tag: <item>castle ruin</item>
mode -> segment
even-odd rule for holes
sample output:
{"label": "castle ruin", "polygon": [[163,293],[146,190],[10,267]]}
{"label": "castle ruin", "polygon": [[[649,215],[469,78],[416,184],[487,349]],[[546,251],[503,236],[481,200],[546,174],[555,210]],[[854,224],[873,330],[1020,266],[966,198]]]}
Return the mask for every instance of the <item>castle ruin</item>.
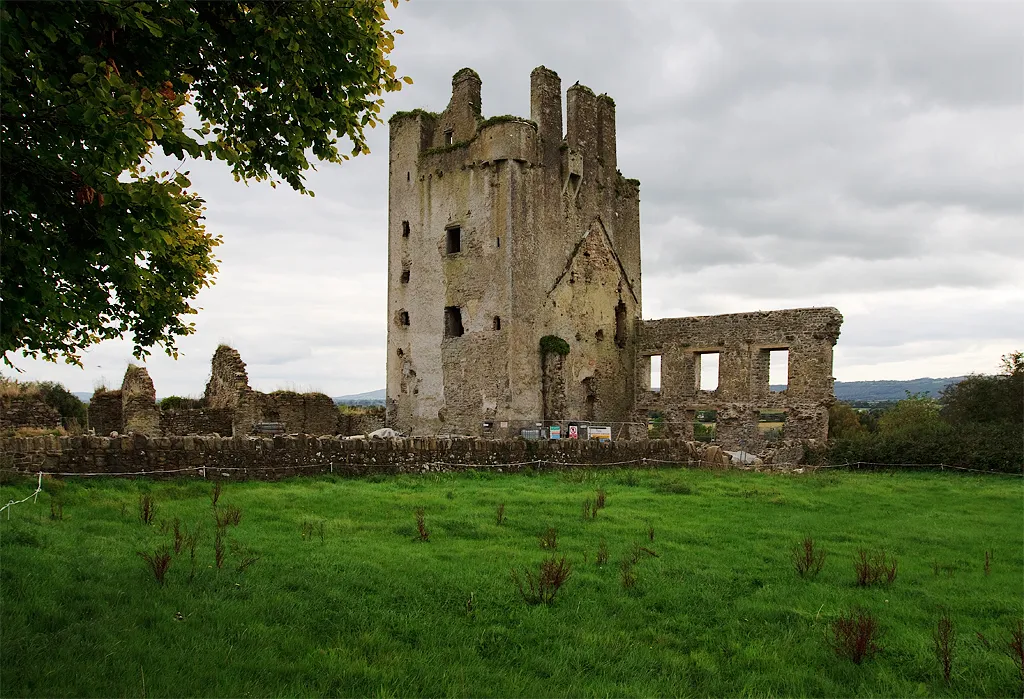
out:
{"label": "castle ruin", "polygon": [[[614,100],[577,83],[567,90],[564,134],[561,81],[555,72],[540,66],[531,73],[531,116],[482,118],[480,77],[470,68],[454,74],[451,101],[440,114],[418,110],[396,114],[390,121],[387,409],[389,425],[412,434],[511,435],[522,427],[575,421],[615,425],[615,436],[646,437],[651,416],[660,416],[669,435],[692,440],[696,416],[708,411],[717,414],[717,442],[750,445],[759,441],[758,416],[768,410],[784,415],[786,438],[824,439],[833,396],[832,353],[843,317],[832,307],[644,321],[642,317],[639,181],[625,178],[617,168]],[[770,353],[787,349],[789,381],[784,391],[772,391],[767,382]],[[700,360],[712,353],[720,357],[719,385],[710,390],[700,387]],[[663,360],[662,386],[650,389],[651,357]]]}

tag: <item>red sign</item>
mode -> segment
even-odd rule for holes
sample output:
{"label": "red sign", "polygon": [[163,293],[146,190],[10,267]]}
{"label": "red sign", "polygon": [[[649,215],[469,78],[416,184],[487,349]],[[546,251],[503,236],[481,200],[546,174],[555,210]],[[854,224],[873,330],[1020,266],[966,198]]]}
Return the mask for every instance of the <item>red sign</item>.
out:
{"label": "red sign", "polygon": [[569,439],[578,439],[578,426],[574,425],[570,425],[568,428],[568,435]]}

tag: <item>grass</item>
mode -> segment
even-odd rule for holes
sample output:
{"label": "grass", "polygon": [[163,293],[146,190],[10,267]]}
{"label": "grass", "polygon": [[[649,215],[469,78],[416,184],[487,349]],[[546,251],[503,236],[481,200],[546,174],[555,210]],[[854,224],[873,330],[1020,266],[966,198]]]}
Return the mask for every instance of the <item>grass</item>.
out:
{"label": "grass", "polygon": [[[1019,478],[940,473],[835,473],[794,476],[690,470],[592,471],[507,475],[487,473],[226,483],[222,499],[245,512],[237,527],[216,527],[209,481],[69,481],[60,493],[64,519],[51,519],[47,493],[0,518],[0,696],[302,696],[331,695],[418,696],[885,695],[1021,696],[1022,675],[1010,648],[1024,612],[1020,583],[1024,572],[1024,502]],[[551,604],[526,605],[509,571],[536,571],[554,552],[537,545],[549,528],[557,531],[557,555],[573,569]],[[835,654],[834,625],[858,609],[877,620],[880,650],[859,665]],[[180,520],[182,537],[198,531],[197,546],[186,539],[161,584],[137,553],[173,546],[173,526],[145,526],[136,511],[141,495],[153,496],[158,522]],[[883,551],[900,562],[893,584],[858,588],[853,563],[859,551]],[[791,549],[805,535],[829,556],[814,580],[797,576]],[[932,637],[942,613],[956,626],[949,685]],[[597,520],[582,521],[579,503],[604,489],[608,504]],[[0,501],[19,499],[35,486],[23,481],[0,486]],[[418,543],[416,508],[424,508],[430,528],[430,545]],[[330,535],[310,546],[307,523],[323,521]],[[619,564],[594,565],[631,560],[632,585],[624,587]],[[954,574],[934,575],[935,560],[953,566]],[[505,503],[503,524],[496,523],[495,503]]]}

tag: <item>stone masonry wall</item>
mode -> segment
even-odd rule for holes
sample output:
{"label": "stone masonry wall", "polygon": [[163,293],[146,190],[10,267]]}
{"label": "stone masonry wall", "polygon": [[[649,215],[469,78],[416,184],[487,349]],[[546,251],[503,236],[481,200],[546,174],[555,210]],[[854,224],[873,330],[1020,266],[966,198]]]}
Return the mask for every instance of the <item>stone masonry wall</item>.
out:
{"label": "stone masonry wall", "polygon": [[57,410],[35,397],[29,396],[7,396],[0,399],[0,429],[5,429],[23,427],[56,428],[61,427],[61,417]]}
{"label": "stone masonry wall", "polygon": [[232,422],[232,434],[239,435],[249,434],[255,422],[260,421],[259,402],[249,385],[245,364],[237,351],[225,345],[220,345],[216,350],[211,363],[211,376],[204,391],[205,405],[210,408],[231,410],[233,415]]}
{"label": "stone masonry wall", "polygon": [[233,411],[226,408],[199,408],[197,409],[162,410],[160,414],[160,427],[163,435],[208,435],[215,434],[229,437],[232,433],[232,425]]}
{"label": "stone masonry wall", "polygon": [[145,473],[149,476],[239,478],[267,479],[322,473],[354,475],[489,468],[510,473],[526,466],[556,468],[615,466],[625,463],[655,465],[701,464],[725,468],[729,462],[717,447],[678,440],[655,440],[608,442],[573,440],[530,442],[522,439],[500,440],[425,437],[379,440],[300,436],[254,437],[151,437],[137,434],[114,438],[96,437],[41,437],[0,439],[0,469],[29,473]]}
{"label": "stone masonry wall", "polygon": [[88,417],[89,427],[99,436],[107,436],[113,432],[124,432],[121,390],[97,390],[93,395],[88,405]]}
{"label": "stone masonry wall", "polygon": [[156,395],[153,382],[146,368],[130,365],[126,371],[121,389],[123,425],[125,432],[134,432],[141,433],[151,436],[160,436],[160,412],[156,402]]}
{"label": "stone masonry wall", "polygon": [[[727,447],[757,448],[764,440],[758,429],[758,416],[761,409],[785,411],[784,437],[788,439],[825,441],[828,433],[828,409],[835,401],[833,390],[833,351],[843,318],[835,308],[812,308],[644,321],[641,326],[638,361],[635,431],[646,433],[646,422],[651,413],[661,414],[668,434],[683,439],[692,439],[696,411],[713,410],[717,412],[717,442]],[[788,389],[776,392],[769,389],[769,351],[788,349]],[[701,356],[719,352],[719,383],[715,391],[699,390]],[[661,390],[650,391],[650,356],[661,355]]]}
{"label": "stone masonry wall", "polygon": [[321,393],[307,393],[303,394],[287,391],[279,391],[268,394],[258,394],[263,421],[284,423],[286,432],[290,434],[333,435],[338,433],[339,411],[331,398]]}

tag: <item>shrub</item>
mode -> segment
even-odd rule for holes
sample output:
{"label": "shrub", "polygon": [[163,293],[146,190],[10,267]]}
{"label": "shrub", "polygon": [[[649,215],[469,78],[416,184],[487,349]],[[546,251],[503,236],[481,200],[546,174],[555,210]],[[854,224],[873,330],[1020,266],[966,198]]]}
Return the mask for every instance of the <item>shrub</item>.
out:
{"label": "shrub", "polygon": [[179,554],[183,548],[184,542],[184,535],[181,528],[180,519],[176,518],[173,521],[173,546],[175,554]]}
{"label": "shrub", "polygon": [[148,525],[152,524],[155,518],[156,506],[154,498],[149,494],[141,494],[139,501],[139,515],[142,522]]}
{"label": "shrub", "polygon": [[635,572],[636,561],[627,554],[620,562],[620,581],[623,588],[628,590],[635,587],[637,580],[637,576]]}
{"label": "shrub", "polygon": [[819,574],[823,567],[826,556],[826,552],[821,548],[816,549],[814,541],[811,537],[805,537],[801,543],[793,547],[791,554],[793,563],[800,577],[805,578],[814,578]]}
{"label": "shrub", "polygon": [[540,339],[540,349],[542,354],[546,354],[551,353],[566,356],[570,351],[570,347],[567,341],[555,335],[546,335]]}
{"label": "shrub", "polygon": [[217,568],[222,569],[225,555],[225,551],[223,539],[223,528],[219,527],[216,530],[214,543],[215,563]]}
{"label": "shrub", "polygon": [[894,556],[891,561],[883,551],[871,554],[864,549],[860,549],[854,559],[854,565],[858,586],[869,586],[882,583],[890,584],[896,579],[898,564]]}
{"label": "shrub", "polygon": [[222,492],[222,486],[220,481],[215,481],[213,489],[211,495],[211,506],[216,507]]}
{"label": "shrub", "polygon": [[557,549],[557,529],[550,527],[538,536],[540,548],[548,550],[553,550]]}
{"label": "shrub", "polygon": [[417,540],[423,542],[428,542],[429,540],[430,533],[425,524],[425,512],[424,508],[420,507],[415,509],[415,513],[417,532]]}
{"label": "shrub", "polygon": [[177,410],[200,409],[205,406],[205,399],[192,397],[169,396],[162,399],[159,403],[160,410]]}
{"label": "shrub", "polygon": [[164,547],[156,550],[153,554],[146,552],[138,552],[138,554],[145,562],[160,585],[165,585],[165,576],[172,559],[170,551]]}
{"label": "shrub", "polygon": [[249,567],[259,560],[260,556],[255,555],[255,551],[236,542],[231,542],[232,553],[240,559],[236,569],[239,573],[243,572]]}
{"label": "shrub", "polygon": [[596,493],[596,497],[595,504],[596,509],[604,509],[606,505],[606,492],[602,489],[598,489]]}
{"label": "shrub", "polygon": [[582,509],[582,517],[583,521],[596,519],[598,509],[593,501],[589,499],[584,501]]}
{"label": "shrub", "polygon": [[951,680],[951,671],[954,652],[955,630],[947,612],[944,612],[938,621],[937,627],[933,632],[933,639],[936,656],[941,666],[944,680],[948,686]]}
{"label": "shrub", "polygon": [[606,540],[601,539],[598,547],[596,561],[597,565],[606,565],[609,559],[609,555]]}
{"label": "shrub", "polygon": [[496,511],[496,522],[498,526],[503,525],[505,518],[505,502],[498,504]]}
{"label": "shrub", "polygon": [[301,537],[303,541],[312,539],[314,535],[319,536],[321,543],[325,543],[325,520],[312,521],[304,520],[301,525]]}
{"label": "shrub", "polygon": [[876,640],[880,637],[880,633],[877,621],[870,612],[858,609],[852,611],[847,615],[841,615],[831,624],[831,645],[836,654],[849,659],[856,664],[860,664],[880,650]]}
{"label": "shrub", "polygon": [[529,604],[552,604],[557,593],[571,575],[572,566],[563,555],[559,560],[553,556],[541,562],[539,570],[536,575],[528,568],[524,568],[525,581],[514,569],[512,573],[513,579],[523,599]]}

